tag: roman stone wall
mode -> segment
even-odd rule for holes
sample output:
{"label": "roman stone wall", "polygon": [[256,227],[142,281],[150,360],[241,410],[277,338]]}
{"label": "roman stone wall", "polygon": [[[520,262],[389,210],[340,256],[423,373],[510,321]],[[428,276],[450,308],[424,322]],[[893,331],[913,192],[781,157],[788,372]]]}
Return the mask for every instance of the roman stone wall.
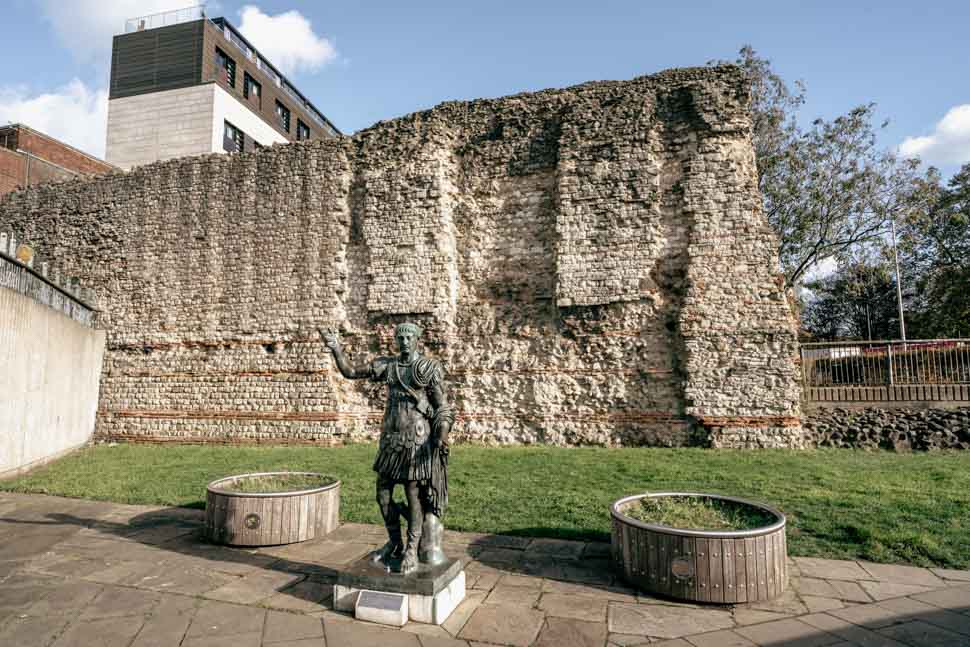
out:
{"label": "roman stone wall", "polygon": [[422,324],[427,352],[443,360],[458,413],[455,437],[474,441],[572,444],[802,446],[794,323],[781,286],[773,236],[762,214],[751,144],[746,85],[738,68],[679,69],[623,82],[602,82],[499,99],[449,103],[369,128],[350,138],[276,146],[253,154],[209,155],[157,163],[120,175],[15,193],[0,202],[0,226],[77,260],[71,272],[97,291],[108,339],[97,432],[100,438],[224,442],[332,442],[373,437],[379,432],[383,387],[340,378],[316,330],[336,327],[355,362],[392,352],[392,326],[408,319]]}

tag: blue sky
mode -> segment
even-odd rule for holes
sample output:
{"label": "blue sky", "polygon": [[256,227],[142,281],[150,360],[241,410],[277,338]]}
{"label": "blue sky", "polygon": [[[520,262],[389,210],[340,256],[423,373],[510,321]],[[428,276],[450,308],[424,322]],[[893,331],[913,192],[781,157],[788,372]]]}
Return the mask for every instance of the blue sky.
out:
{"label": "blue sky", "polygon": [[[243,30],[274,63],[284,59],[294,83],[345,133],[445,101],[497,96],[600,79],[624,79],[673,67],[704,64],[711,59],[733,59],[741,46],[749,42],[785,79],[805,81],[809,99],[800,116],[806,125],[815,116],[832,117],[864,102],[877,102],[879,117],[892,120],[880,140],[893,149],[913,137],[903,148],[951,173],[970,157],[970,2],[697,2],[597,1],[386,2],[330,3],[270,0],[243,2],[208,3],[210,15],[223,15]],[[5,72],[0,87],[0,122],[23,121],[96,154],[103,153],[104,88],[107,84],[111,34],[122,31],[124,18],[192,5],[191,0],[7,0],[0,52]]]}

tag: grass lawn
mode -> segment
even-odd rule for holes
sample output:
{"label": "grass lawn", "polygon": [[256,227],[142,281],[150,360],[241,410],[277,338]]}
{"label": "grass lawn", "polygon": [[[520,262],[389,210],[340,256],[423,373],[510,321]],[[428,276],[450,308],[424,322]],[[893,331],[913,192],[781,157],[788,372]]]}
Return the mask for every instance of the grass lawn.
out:
{"label": "grass lawn", "polygon": [[[449,485],[451,500],[445,525],[458,530],[608,541],[610,504],[621,496],[649,491],[700,491],[742,496],[774,505],[788,515],[790,554],[970,569],[970,452],[897,454],[836,450],[787,451],[781,450],[741,451],[689,449],[621,449],[533,447],[494,448],[459,446],[453,448]],[[265,447],[104,445],[84,449],[28,476],[0,484],[2,490],[52,494],[129,503],[203,507],[206,483],[219,477],[251,471],[302,470],[334,475],[342,480],[342,520],[379,523],[374,497],[373,444],[338,447]]]}

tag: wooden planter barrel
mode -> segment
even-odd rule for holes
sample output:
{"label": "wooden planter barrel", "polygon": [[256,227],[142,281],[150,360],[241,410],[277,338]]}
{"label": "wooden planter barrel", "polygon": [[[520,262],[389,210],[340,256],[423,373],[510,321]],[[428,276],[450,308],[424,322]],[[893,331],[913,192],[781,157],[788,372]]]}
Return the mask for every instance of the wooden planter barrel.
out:
{"label": "wooden planter barrel", "polygon": [[[678,599],[725,604],[764,601],[780,595],[787,585],[788,572],[785,516],[773,508],[738,498],[709,494],[687,493],[656,493],[630,496],[615,502],[611,509],[613,559],[629,584],[642,590]],[[644,498],[665,496],[700,497],[724,500],[756,507],[773,515],[777,521],[767,526],[745,531],[719,531],[679,529],[646,523],[626,515],[624,511]]]}
{"label": "wooden planter barrel", "polygon": [[340,481],[316,488],[290,492],[262,493],[237,492],[223,488],[232,482],[247,478],[292,475],[323,476],[306,472],[272,472],[237,475],[213,481],[207,487],[205,531],[207,538],[216,543],[243,546],[261,546],[294,543],[322,536],[336,529],[339,517]]}

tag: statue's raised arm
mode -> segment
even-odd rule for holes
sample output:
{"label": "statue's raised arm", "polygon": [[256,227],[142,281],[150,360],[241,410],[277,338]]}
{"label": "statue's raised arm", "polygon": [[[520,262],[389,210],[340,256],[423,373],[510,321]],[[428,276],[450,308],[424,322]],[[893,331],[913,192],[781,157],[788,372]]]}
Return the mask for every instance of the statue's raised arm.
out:
{"label": "statue's raised arm", "polygon": [[325,344],[330,350],[335,360],[336,365],[343,376],[349,379],[366,379],[372,377],[373,373],[372,366],[368,364],[353,367],[342,350],[338,333],[330,328],[326,330],[318,330]]}

